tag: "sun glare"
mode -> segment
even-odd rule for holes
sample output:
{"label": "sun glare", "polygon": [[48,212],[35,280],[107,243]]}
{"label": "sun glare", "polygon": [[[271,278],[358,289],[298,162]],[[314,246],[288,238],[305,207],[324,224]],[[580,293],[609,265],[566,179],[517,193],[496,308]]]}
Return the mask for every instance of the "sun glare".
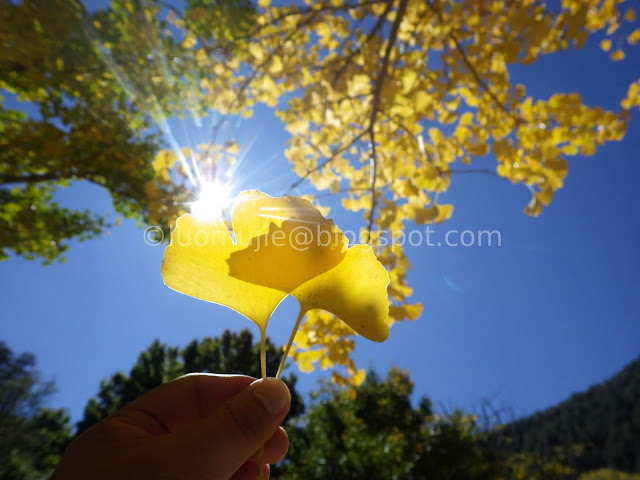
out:
{"label": "sun glare", "polygon": [[229,186],[217,181],[212,182],[204,182],[201,187],[198,200],[191,205],[191,212],[194,216],[203,221],[210,221],[217,218],[221,218],[223,210],[231,201],[231,192]]}

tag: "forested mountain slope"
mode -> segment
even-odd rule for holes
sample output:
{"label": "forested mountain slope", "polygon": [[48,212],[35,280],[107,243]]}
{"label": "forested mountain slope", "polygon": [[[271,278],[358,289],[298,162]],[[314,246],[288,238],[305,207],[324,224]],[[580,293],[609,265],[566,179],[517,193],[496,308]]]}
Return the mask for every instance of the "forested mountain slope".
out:
{"label": "forested mountain slope", "polygon": [[574,394],[564,402],[508,425],[505,432],[513,438],[509,448],[521,452],[534,452],[551,455],[558,448],[580,445],[583,450],[577,455],[575,467],[581,472],[602,467],[609,467],[629,472],[640,472],[640,356],[610,379],[583,392]]}

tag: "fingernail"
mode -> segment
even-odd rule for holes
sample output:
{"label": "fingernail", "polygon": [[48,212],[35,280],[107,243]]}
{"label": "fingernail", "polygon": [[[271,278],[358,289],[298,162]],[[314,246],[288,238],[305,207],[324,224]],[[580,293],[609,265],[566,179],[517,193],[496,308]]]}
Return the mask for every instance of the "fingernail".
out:
{"label": "fingernail", "polygon": [[290,403],[290,392],[286,385],[280,380],[270,378],[265,380],[258,380],[253,382],[252,386],[254,394],[264,406],[267,412],[273,415],[279,413],[284,409],[289,407]]}

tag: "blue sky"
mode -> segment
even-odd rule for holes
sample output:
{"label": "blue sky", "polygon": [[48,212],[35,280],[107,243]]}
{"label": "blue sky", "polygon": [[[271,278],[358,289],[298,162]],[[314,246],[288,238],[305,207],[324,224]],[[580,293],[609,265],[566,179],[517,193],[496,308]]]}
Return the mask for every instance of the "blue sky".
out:
{"label": "blue sky", "polygon": [[[552,205],[538,218],[527,217],[522,211],[530,196],[525,187],[487,176],[465,175],[455,177],[450,190],[440,200],[456,204],[452,220],[436,228],[436,237],[450,230],[500,230],[502,247],[407,247],[413,267],[410,278],[415,300],[424,303],[424,313],[418,321],[395,324],[388,341],[380,345],[358,339],[355,359],[361,367],[373,366],[383,371],[394,365],[410,370],[419,395],[428,394],[438,407],[475,409],[485,398],[522,416],[551,405],[610,376],[640,354],[638,235],[640,231],[637,192],[640,179],[640,116],[636,110],[624,141],[601,148],[593,158],[572,158],[565,187],[556,194]],[[46,267],[14,257],[0,264],[0,286],[3,292],[0,335],[14,350],[34,352],[44,376],[55,378],[59,390],[51,404],[69,408],[75,422],[88,398],[97,392],[100,380],[119,370],[128,371],[144,348],[157,338],[171,345],[185,346],[191,339],[218,335],[225,329],[258,328],[231,310],[177,294],[163,285],[160,269],[164,247],[148,247],[136,222],[125,221],[102,238],[72,245],[64,263]],[[588,104],[617,109],[629,83],[640,76],[640,54],[628,48],[625,62],[613,63],[597,48],[598,38],[591,38],[584,50],[553,55],[531,66],[514,69],[513,80],[525,83],[533,97],[545,97],[556,91],[578,91]],[[294,180],[283,153],[287,136],[268,110],[261,109],[258,115],[231,128],[246,153],[241,188],[261,188],[271,194],[281,194]],[[113,213],[108,195],[93,185],[77,184],[59,193],[60,203]],[[269,323],[268,333],[276,343],[285,343],[296,314],[295,302],[287,299]],[[185,129],[194,143],[207,139],[208,129],[187,122],[175,125],[178,138]],[[332,216],[342,228],[355,228],[354,216],[341,213],[335,201]],[[302,391],[312,388],[322,372],[299,376]],[[489,158],[474,166],[495,168]]]}

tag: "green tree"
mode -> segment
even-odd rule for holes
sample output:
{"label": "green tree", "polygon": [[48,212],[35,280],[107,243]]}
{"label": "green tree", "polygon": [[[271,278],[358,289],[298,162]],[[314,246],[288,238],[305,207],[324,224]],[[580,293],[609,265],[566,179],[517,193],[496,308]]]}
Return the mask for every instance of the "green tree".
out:
{"label": "green tree", "polygon": [[64,410],[55,410],[44,408],[43,404],[53,391],[53,383],[42,380],[35,366],[35,357],[30,354],[15,355],[4,342],[0,342],[0,480],[35,480],[47,478],[55,466],[71,438],[68,416]]}
{"label": "green tree", "polygon": [[[89,400],[85,407],[83,418],[77,423],[77,434],[126,405],[151,389],[186,373],[203,372],[252,375],[260,379],[259,343],[254,344],[251,332],[246,329],[238,333],[233,333],[227,330],[218,338],[206,338],[200,341],[194,340],[182,349],[165,345],[156,340],[142,353],[128,375],[120,372],[101,382],[98,394]],[[302,399],[295,389],[296,377],[293,373],[282,379],[290,388],[292,399],[292,406],[288,418],[299,415],[303,408]],[[267,369],[270,375],[275,375],[282,351],[267,340]]]}
{"label": "green tree", "polygon": [[502,451],[502,459],[499,480],[510,480],[514,479],[533,480],[539,479],[550,480],[575,480],[577,476],[576,470],[569,466],[571,462],[571,456],[562,451],[556,451],[554,455],[547,454],[543,455],[535,453],[518,453],[510,455]]}
{"label": "green tree", "polygon": [[374,373],[369,373],[362,386],[346,389],[327,384],[317,393],[303,416],[288,431],[290,438],[290,451],[282,466],[283,474],[280,478],[293,479],[348,479],[352,478],[385,479],[482,480],[497,478],[497,465],[495,457],[486,444],[486,437],[473,418],[458,412],[444,416],[434,415],[429,399],[423,398],[418,407],[412,407],[410,396],[414,386],[407,374],[393,368],[383,380]]}
{"label": "green tree", "polygon": [[[141,0],[114,0],[108,8],[89,13],[80,0],[0,0],[0,197],[0,259],[6,259],[11,253],[31,259],[37,256],[49,264],[68,248],[70,238],[82,240],[99,235],[114,223],[105,215],[85,210],[64,208],[55,201],[55,191],[74,182],[86,181],[104,188],[111,194],[116,212],[126,217],[167,226],[180,212],[179,205],[188,200],[182,180],[170,181],[154,161],[157,151],[165,145],[166,119],[187,112],[202,116],[206,106],[194,96],[193,87],[205,76],[192,54],[187,53],[180,34],[177,39],[169,32],[167,20],[158,16],[164,2]],[[197,32],[211,41],[230,41],[247,29],[256,11],[249,0],[224,0],[216,2],[188,0],[183,22],[198,19]],[[37,114],[26,116],[22,111],[4,108],[2,92],[8,92],[37,110]]]}
{"label": "green tree", "polygon": [[581,475],[579,480],[640,480],[640,474],[630,474],[610,469],[600,469],[585,473]]}

